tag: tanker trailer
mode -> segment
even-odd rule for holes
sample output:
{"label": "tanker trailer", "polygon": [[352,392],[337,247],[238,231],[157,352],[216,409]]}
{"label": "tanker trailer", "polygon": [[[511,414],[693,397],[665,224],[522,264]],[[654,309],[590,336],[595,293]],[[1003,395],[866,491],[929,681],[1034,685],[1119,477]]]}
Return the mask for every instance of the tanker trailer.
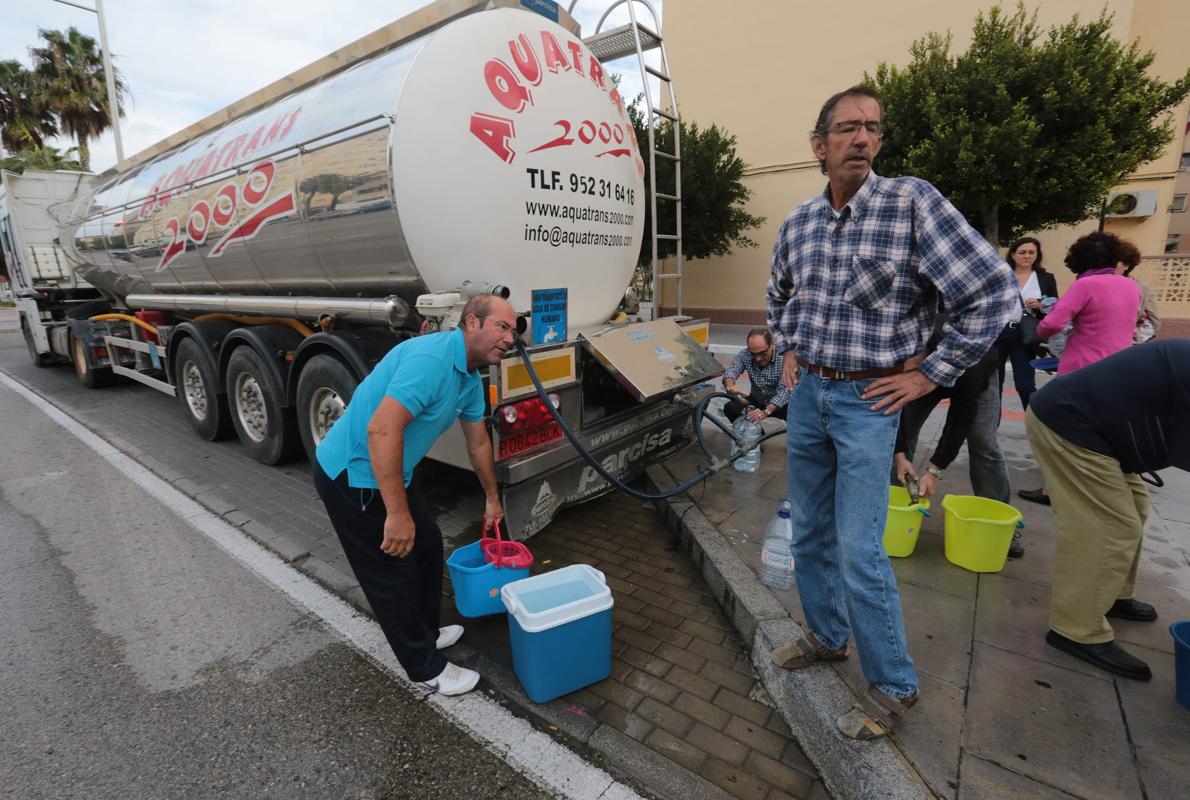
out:
{"label": "tanker trailer", "polygon": [[[542,528],[562,506],[598,495],[610,488],[567,442],[544,404],[552,404],[606,469],[626,478],[693,441],[688,391],[720,369],[706,351],[707,322],[666,319],[630,326],[609,326],[631,280],[643,226],[643,162],[624,103],[602,64],[561,10],[558,23],[506,0],[443,0],[361,39],[101,174],[97,191],[65,212],[63,236],[78,274],[107,297],[111,312],[69,321],[58,345],[88,386],[121,374],[173,395],[195,431],[208,440],[235,433],[251,456],[270,465],[314,450],[361,380],[392,346],[413,335],[453,327],[466,300],[479,291],[503,294],[526,316],[543,297],[530,361],[548,393],[538,395],[521,358],[507,357],[487,374],[490,427],[510,530],[522,538]],[[429,455],[469,469],[461,436],[443,438]]]}

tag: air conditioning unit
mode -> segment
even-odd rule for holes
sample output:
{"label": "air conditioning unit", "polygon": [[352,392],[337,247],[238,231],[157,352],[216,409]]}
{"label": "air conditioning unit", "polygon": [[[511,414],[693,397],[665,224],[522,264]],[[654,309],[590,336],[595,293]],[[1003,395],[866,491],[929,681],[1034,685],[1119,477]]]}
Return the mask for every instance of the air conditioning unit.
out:
{"label": "air conditioning unit", "polygon": [[1158,190],[1131,190],[1110,193],[1107,199],[1105,217],[1110,218],[1136,218],[1152,216],[1156,211]]}

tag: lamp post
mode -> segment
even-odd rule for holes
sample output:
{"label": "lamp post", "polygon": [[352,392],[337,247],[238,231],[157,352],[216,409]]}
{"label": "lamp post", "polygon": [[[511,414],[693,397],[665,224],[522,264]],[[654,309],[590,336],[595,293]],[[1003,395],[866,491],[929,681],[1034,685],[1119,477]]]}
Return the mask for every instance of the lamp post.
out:
{"label": "lamp post", "polygon": [[91,7],[71,0],[53,0],[56,2],[96,14],[98,19],[101,55],[105,74],[106,85],[115,144],[117,163],[124,161],[122,139],[119,121],[119,110],[117,99],[114,73],[112,68],[103,7],[103,0],[94,0],[95,6]]}

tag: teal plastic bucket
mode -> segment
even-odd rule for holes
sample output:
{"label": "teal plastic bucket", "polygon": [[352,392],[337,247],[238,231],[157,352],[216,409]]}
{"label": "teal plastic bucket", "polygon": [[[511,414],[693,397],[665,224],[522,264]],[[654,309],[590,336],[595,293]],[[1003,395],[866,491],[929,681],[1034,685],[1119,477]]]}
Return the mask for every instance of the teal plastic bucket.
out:
{"label": "teal plastic bucket", "polygon": [[529,576],[530,568],[497,567],[485,559],[481,540],[453,550],[447,561],[455,596],[456,608],[463,617],[472,618],[505,613],[505,607],[500,595],[501,588],[506,584]]}
{"label": "teal plastic bucket", "polygon": [[1190,619],[1172,623],[1170,630],[1175,644],[1175,671],[1176,695],[1179,702],[1183,707],[1190,709]]}

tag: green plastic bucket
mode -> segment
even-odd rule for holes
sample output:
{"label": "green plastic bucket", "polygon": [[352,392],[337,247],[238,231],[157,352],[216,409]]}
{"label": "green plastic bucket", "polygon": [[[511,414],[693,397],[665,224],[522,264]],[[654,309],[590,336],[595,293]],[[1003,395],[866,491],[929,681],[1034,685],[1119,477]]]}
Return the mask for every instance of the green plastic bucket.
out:
{"label": "green plastic bucket", "polygon": [[914,505],[906,488],[894,485],[889,487],[889,502],[883,539],[884,550],[891,557],[908,557],[914,552],[923,518],[930,507],[928,498],[922,498]]}
{"label": "green plastic bucket", "polygon": [[971,571],[980,573],[997,572],[1003,568],[1017,523],[1021,520],[1021,513],[1012,506],[993,500],[975,496],[947,495],[942,502],[945,513],[945,555],[950,562]]}

